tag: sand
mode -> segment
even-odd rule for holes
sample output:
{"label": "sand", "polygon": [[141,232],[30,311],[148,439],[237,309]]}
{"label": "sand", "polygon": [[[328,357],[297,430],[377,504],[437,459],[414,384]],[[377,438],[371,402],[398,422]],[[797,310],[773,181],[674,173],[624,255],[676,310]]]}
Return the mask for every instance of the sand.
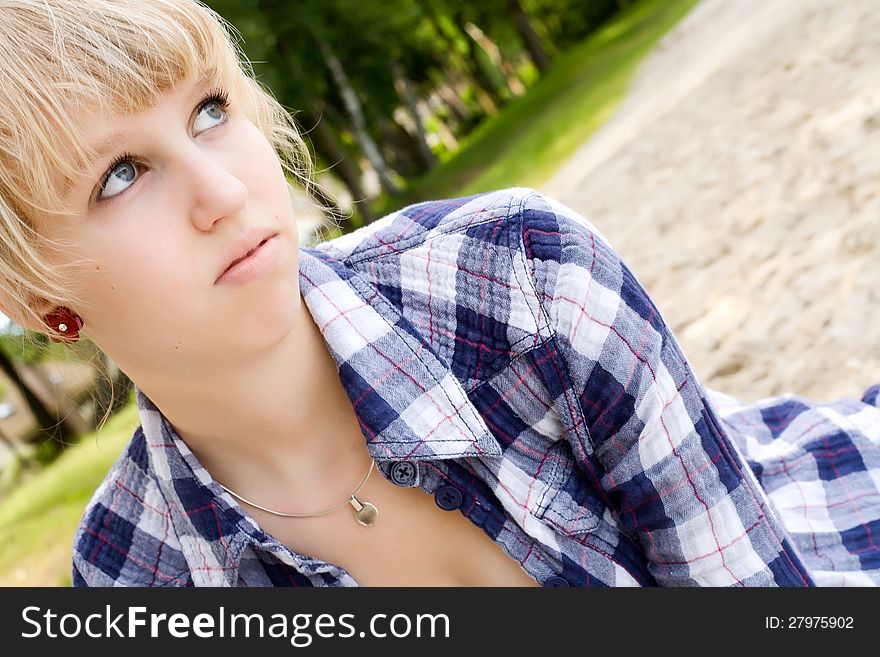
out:
{"label": "sand", "polygon": [[660,44],[641,66],[630,92],[616,114],[542,190],[582,213],[612,242],[655,301],[703,384],[749,402],[791,391],[819,401],[859,396],[869,385],[880,382],[880,290],[878,272],[880,241],[880,2],[874,0],[703,0]]}

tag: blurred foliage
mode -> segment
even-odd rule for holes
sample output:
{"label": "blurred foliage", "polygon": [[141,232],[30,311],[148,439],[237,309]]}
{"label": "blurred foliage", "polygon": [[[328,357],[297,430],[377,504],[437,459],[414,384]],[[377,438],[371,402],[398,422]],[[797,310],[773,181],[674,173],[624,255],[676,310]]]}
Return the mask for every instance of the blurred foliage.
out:
{"label": "blurred foliage", "polygon": [[65,344],[61,343],[54,343],[46,336],[42,334],[25,330],[14,324],[9,324],[7,330],[0,333],[0,347],[12,361],[30,364],[47,360],[56,361],[88,361],[96,351],[95,346],[87,340],[81,340],[76,343]]}
{"label": "blurred foliage", "polygon": [[610,116],[623,98],[640,61],[666,32],[686,15],[698,0],[644,0],[629,6],[587,39],[556,59],[551,69],[522,97],[513,102],[498,116],[487,120],[461,142],[459,150],[441,166],[412,181],[401,197],[379,199],[377,213],[382,214],[396,210],[407,204],[425,200],[472,194],[510,186],[541,187]]}
{"label": "blurred foliage", "polygon": [[[475,3],[468,0],[395,0],[388,2],[364,2],[357,0],[207,0],[209,5],[233,25],[242,38],[241,46],[259,78],[294,115],[311,144],[319,168],[339,177],[355,199],[365,194],[357,185],[366,170],[387,165],[397,187],[404,189],[431,167],[418,157],[419,144],[426,144],[440,163],[458,151],[447,136],[462,140],[540,78],[519,26],[512,18],[514,6],[521,8],[532,31],[549,57],[559,56],[581,42],[628,3],[620,0],[491,0]],[[428,135],[420,135],[410,122],[400,118],[406,109],[391,65],[398,64],[420,103]],[[366,125],[362,130],[344,99],[346,91],[328,63],[328,49],[341,62],[348,85],[359,102]],[[365,142],[374,141],[384,162],[366,157]],[[315,127],[320,120],[329,130],[319,140]],[[348,175],[339,160],[347,159]]]}

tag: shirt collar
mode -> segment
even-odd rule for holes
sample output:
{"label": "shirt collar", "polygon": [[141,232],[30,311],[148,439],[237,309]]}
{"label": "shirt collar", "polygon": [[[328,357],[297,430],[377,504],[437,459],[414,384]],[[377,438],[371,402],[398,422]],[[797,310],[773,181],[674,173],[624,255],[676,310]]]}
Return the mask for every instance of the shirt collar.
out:
{"label": "shirt collar", "polygon": [[[300,248],[299,280],[301,293],[338,367],[340,378],[357,413],[370,455],[378,462],[500,456],[502,450],[448,365],[394,305],[378,291],[377,286],[348,265],[319,248]],[[158,408],[135,386],[137,405],[151,463],[185,551],[200,562],[193,574],[209,585],[233,582],[241,552],[248,542],[272,543],[232,498],[225,493],[202,466]],[[278,556],[305,573],[318,567],[319,562],[292,553]],[[187,550],[187,537],[214,538],[210,555],[196,546]]]}
{"label": "shirt collar", "polygon": [[371,454],[376,461],[501,456],[501,448],[448,365],[394,305],[379,293],[376,286],[332,256],[317,250],[301,249],[300,284],[305,301],[337,364],[341,379],[360,421]]}

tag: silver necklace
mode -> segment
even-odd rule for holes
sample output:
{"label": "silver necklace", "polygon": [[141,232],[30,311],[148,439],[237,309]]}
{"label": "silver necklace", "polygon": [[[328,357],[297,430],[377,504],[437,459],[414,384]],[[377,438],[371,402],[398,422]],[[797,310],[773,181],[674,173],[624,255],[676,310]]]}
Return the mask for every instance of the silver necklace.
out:
{"label": "silver necklace", "polygon": [[327,514],[337,510],[350,503],[354,509],[357,522],[365,526],[369,526],[375,523],[379,513],[378,509],[368,501],[362,501],[355,497],[365,484],[373,470],[375,462],[371,460],[370,467],[366,476],[357,488],[346,500],[331,508],[317,513],[301,514],[291,514],[275,511],[256,504],[242,497],[219,483],[224,490],[238,500],[258,509],[277,516],[291,518],[298,518],[313,517]]}

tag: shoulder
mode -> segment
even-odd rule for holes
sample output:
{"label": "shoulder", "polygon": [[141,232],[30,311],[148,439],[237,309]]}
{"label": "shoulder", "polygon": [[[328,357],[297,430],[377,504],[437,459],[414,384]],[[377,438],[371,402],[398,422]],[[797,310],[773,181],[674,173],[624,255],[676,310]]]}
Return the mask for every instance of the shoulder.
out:
{"label": "shoulder", "polygon": [[171,524],[169,511],[151,468],[143,432],[139,425],[128,445],[110,469],[83,512],[73,543],[73,586],[171,586],[184,584],[186,566]]}
{"label": "shoulder", "polygon": [[[553,263],[536,275],[533,260],[573,254],[574,250],[560,247],[560,238],[582,246],[592,232],[585,219],[569,208],[531,188],[514,187],[471,196],[423,202],[406,207],[345,236],[319,244],[315,248],[344,263],[395,309],[407,322],[407,330],[419,332],[468,390],[505,369],[509,363],[547,336],[547,314],[538,303],[553,291],[553,275],[561,268]],[[577,263],[585,259],[577,254]]]}
{"label": "shoulder", "polygon": [[576,221],[585,222],[582,218],[569,208],[533,189],[525,187],[513,187],[475,195],[422,202],[407,206],[351,233],[319,244],[314,247],[350,264],[392,256],[417,248],[444,236],[477,238],[488,244],[502,244],[507,247],[517,246],[518,238],[511,245],[511,234],[516,239],[523,221],[541,221],[553,216],[570,217]]}
{"label": "shoulder", "polygon": [[501,285],[511,284],[526,288],[536,288],[540,297],[553,290],[559,270],[574,267],[588,268],[596,276],[609,278],[619,283],[624,273],[618,255],[604,236],[589,220],[567,205],[532,188],[514,187],[463,197],[428,201],[407,206],[349,234],[314,246],[362,274],[375,279],[380,289],[394,298],[399,287],[432,293],[437,279],[452,294],[462,278],[485,285],[489,275]]}

